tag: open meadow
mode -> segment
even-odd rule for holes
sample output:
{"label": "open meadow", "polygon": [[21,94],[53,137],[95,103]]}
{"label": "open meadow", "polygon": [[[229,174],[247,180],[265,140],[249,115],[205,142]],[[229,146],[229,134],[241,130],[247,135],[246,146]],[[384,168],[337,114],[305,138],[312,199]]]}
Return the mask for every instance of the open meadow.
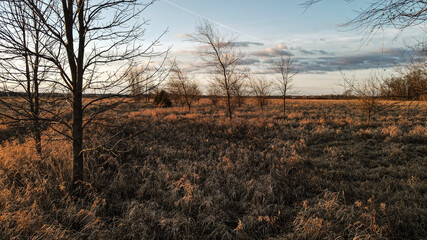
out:
{"label": "open meadow", "polygon": [[393,102],[367,122],[365,114],[357,109],[357,100],[289,100],[285,118],[281,112],[280,100],[272,100],[262,112],[249,98],[235,113],[235,117],[230,121],[222,109],[217,109],[203,99],[190,111],[181,107],[157,108],[149,104],[130,101],[103,115],[101,121],[87,130],[84,137],[85,151],[85,182],[80,186],[80,196],[70,195],[72,150],[69,142],[48,128],[43,133],[43,153],[39,158],[30,139],[20,127],[1,125],[0,134],[0,239],[410,239],[427,238],[427,161],[426,102]]}
{"label": "open meadow", "polygon": [[238,239],[294,240],[305,239],[357,240],[366,239],[427,239],[427,0],[395,0],[341,1],[307,0],[291,1],[98,0],[0,0],[0,240],[53,240]]}

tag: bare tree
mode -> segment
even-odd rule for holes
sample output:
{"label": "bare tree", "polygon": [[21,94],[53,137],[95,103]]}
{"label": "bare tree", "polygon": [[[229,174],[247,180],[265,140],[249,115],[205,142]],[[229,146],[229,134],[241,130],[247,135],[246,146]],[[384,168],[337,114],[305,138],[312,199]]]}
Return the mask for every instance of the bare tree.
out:
{"label": "bare tree", "polygon": [[425,70],[418,68],[413,68],[409,66],[406,66],[408,72],[403,73],[399,76],[395,76],[385,79],[381,87],[381,96],[386,97],[390,99],[397,99],[413,101],[414,100],[426,100],[427,90],[427,73]]}
{"label": "bare tree", "polygon": [[[143,39],[145,22],[136,22],[137,17],[148,7],[153,4],[155,0],[144,3],[134,0],[102,0],[96,1],[74,0],[51,1],[43,0],[7,1],[14,4],[24,3],[28,13],[36,17],[40,28],[40,34],[46,41],[40,42],[42,48],[46,49],[46,52],[36,52],[22,44],[15,45],[16,49],[27,50],[27,54],[42,59],[51,63],[60,79],[55,82],[55,86],[63,91],[63,96],[67,96],[72,117],[70,124],[65,118],[60,118],[57,122],[63,124],[70,130],[71,134],[57,130],[72,141],[73,149],[73,184],[83,179],[83,158],[84,148],[83,144],[84,130],[88,125],[94,122],[100,114],[118,105],[121,101],[105,101],[114,97],[122,96],[128,91],[129,86],[126,82],[126,77],[132,66],[138,62],[141,57],[154,57],[159,55],[152,51],[160,39],[155,39],[152,43],[145,45]],[[84,99],[84,93],[91,94],[92,98]],[[157,67],[158,73],[161,68]],[[34,32],[32,28],[30,32]]]}
{"label": "bare tree", "polygon": [[233,77],[233,84],[231,89],[234,97],[232,99],[232,106],[235,107],[242,107],[245,102],[245,98],[248,94],[248,85],[246,79],[249,79],[249,70],[247,69],[239,69],[239,71],[234,74]]}
{"label": "bare tree", "polygon": [[[387,26],[390,26],[401,29],[422,24],[427,20],[427,1],[421,0],[378,0],[374,1],[371,1],[370,5],[365,9],[358,11],[358,15],[345,24],[371,31],[377,30]],[[323,0],[308,0],[303,4],[308,7]]]}
{"label": "bare tree", "polygon": [[426,100],[427,94],[427,52],[426,43],[421,42],[415,45],[408,47],[409,51],[406,51],[406,55],[410,62],[404,64],[398,65],[395,68],[396,75],[394,75],[384,80],[381,90],[381,96],[393,99],[397,99],[413,101],[420,100]]}
{"label": "bare tree", "polygon": [[196,81],[190,78],[186,73],[181,70],[176,61],[172,62],[171,74],[168,83],[168,87],[169,91],[182,105],[182,106],[186,105],[188,108],[188,110],[191,110],[191,105],[198,100],[200,95],[200,91],[198,85]]}
{"label": "bare tree", "polygon": [[271,93],[271,89],[272,85],[271,82],[266,79],[261,77],[256,77],[258,78],[251,78],[249,82],[250,92],[255,96],[256,100],[262,111],[263,111],[268,102],[268,97]]}
{"label": "bare tree", "polygon": [[143,70],[138,67],[136,67],[129,71],[129,72],[127,76],[128,83],[130,88],[129,93],[130,91],[130,96],[134,98],[135,101],[140,101],[142,96],[143,88],[141,79],[142,77],[142,72]]}
{"label": "bare tree", "polygon": [[367,115],[367,122],[370,122],[374,114],[384,108],[384,106],[381,102],[381,91],[382,81],[378,76],[372,75],[365,81],[356,81],[354,77],[348,77],[342,74],[344,81],[343,85],[345,92],[349,93],[357,99],[359,109]]}
{"label": "bare tree", "polygon": [[244,69],[239,68],[239,62],[243,55],[235,49],[235,44],[233,44],[233,39],[221,33],[208,22],[206,21],[199,25],[196,30],[196,34],[189,37],[193,41],[201,44],[200,50],[200,54],[207,67],[212,68],[213,75],[212,84],[216,86],[216,89],[220,91],[222,96],[225,96],[228,115],[230,120],[232,119],[235,106],[233,99],[237,97],[239,87],[246,78],[246,74]]}
{"label": "bare tree", "polygon": [[402,77],[405,81],[407,88],[407,100],[426,100],[427,96],[427,42],[420,42],[410,47],[409,56],[410,62],[407,64],[396,68],[396,70]]}
{"label": "bare tree", "polygon": [[[35,147],[38,153],[42,154],[42,147],[41,136],[43,127],[51,118],[53,109],[46,92],[42,92],[43,85],[49,85],[48,77],[51,77],[49,73],[51,67],[46,60],[38,56],[48,50],[44,47],[46,40],[41,33],[41,28],[37,18],[34,13],[28,12],[24,3],[20,1],[8,1],[0,4],[0,80],[2,85],[1,89],[5,98],[0,99],[1,108],[0,115],[4,118],[6,123],[12,124],[16,123],[29,122],[31,123],[30,131],[35,142]],[[43,14],[47,17],[50,13],[46,10]],[[40,6],[41,2],[36,1],[34,2]],[[40,95],[44,94],[44,98]]]}
{"label": "bare tree", "polygon": [[283,101],[283,114],[287,113],[286,112],[286,99],[290,92],[293,87],[293,79],[294,77],[297,73],[295,69],[295,63],[291,58],[290,56],[285,56],[284,54],[280,54],[280,59],[274,62],[274,70],[279,76],[276,80],[276,84],[277,88],[281,93],[281,94]]}
{"label": "bare tree", "polygon": [[208,90],[208,95],[211,102],[214,107],[218,107],[220,100],[221,97],[220,96],[221,92],[216,85],[210,84]]}
{"label": "bare tree", "polygon": [[[145,96],[145,101],[149,103],[149,96],[150,92],[156,88],[159,84],[161,82],[167,77],[167,71],[161,69],[153,68],[152,62],[147,62],[149,63],[132,66],[129,71],[125,71],[126,77],[128,83],[129,93],[131,97],[133,97],[135,101],[139,101]],[[162,62],[161,66],[164,64]]]}

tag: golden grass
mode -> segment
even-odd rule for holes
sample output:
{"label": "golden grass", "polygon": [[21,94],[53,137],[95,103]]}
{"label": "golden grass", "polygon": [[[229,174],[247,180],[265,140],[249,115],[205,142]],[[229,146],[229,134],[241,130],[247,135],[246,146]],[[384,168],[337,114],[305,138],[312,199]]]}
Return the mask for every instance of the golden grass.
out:
{"label": "golden grass", "polygon": [[[427,137],[425,103],[414,104],[400,103],[378,114],[371,123],[367,123],[362,113],[353,107],[352,100],[288,100],[288,114],[282,116],[280,100],[271,100],[265,111],[261,111],[249,100],[237,111],[234,119],[230,122],[222,108],[208,106],[208,99],[202,99],[191,111],[178,107],[163,109],[154,108],[150,105],[133,102],[122,106],[114,116],[103,116],[112,127],[92,126],[86,133],[85,145],[90,151],[85,152],[85,182],[81,187],[81,196],[69,195],[71,168],[71,147],[69,142],[61,140],[52,141],[44,140],[42,157],[36,156],[31,138],[7,138],[0,147],[0,239],[270,239],[355,239],[422,238],[427,235],[426,185],[427,169],[425,154]],[[53,137],[54,132],[48,131],[44,134]],[[6,133],[10,128],[1,128]]]}

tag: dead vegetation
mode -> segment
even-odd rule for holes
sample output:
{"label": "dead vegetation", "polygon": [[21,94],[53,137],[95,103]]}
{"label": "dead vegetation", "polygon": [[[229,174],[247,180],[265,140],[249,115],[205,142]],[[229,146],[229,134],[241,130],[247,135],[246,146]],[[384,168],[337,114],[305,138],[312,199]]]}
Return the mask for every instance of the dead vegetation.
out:
{"label": "dead vegetation", "polygon": [[[0,151],[0,239],[270,239],[417,239],[426,237],[427,214],[426,115],[424,102],[417,105],[401,103],[376,114],[368,124],[363,112],[352,108],[353,101],[313,100],[288,100],[286,118],[280,117],[282,110],[281,102],[275,99],[261,111],[253,99],[249,99],[230,121],[225,113],[205,104],[203,100],[190,111],[180,108],[157,108],[141,103],[126,103],[112,115],[104,116],[104,124],[91,127],[85,136],[85,170],[87,182],[81,185],[80,196],[69,195],[68,190],[71,186],[71,144],[66,141],[58,140],[47,143],[41,156],[37,155],[31,137],[3,140]],[[0,136],[12,136],[8,131],[17,131],[4,125],[0,130]],[[44,136],[55,134],[45,132]]]}

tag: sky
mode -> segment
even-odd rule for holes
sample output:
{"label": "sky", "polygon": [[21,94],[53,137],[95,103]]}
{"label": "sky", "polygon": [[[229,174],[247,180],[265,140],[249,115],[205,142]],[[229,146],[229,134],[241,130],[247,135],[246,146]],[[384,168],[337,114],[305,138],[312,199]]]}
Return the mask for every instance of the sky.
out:
{"label": "sky", "polygon": [[393,67],[406,61],[404,54],[407,50],[406,46],[411,44],[422,38],[425,34],[420,27],[413,27],[401,30],[391,28],[383,29],[374,35],[359,30],[340,26],[357,15],[357,11],[364,9],[368,6],[365,1],[325,0],[308,8],[302,7],[303,0],[271,0],[265,1],[251,0],[160,0],[145,10],[142,16],[143,20],[149,20],[146,32],[146,40],[154,39],[167,30],[166,34],[161,38],[161,49],[171,47],[170,56],[176,59],[184,70],[200,81],[203,90],[207,84],[209,76],[202,74],[203,63],[197,52],[196,44],[188,40],[188,35],[195,33],[196,26],[205,20],[209,21],[222,33],[236,38],[236,45],[244,53],[243,66],[251,69],[251,75],[260,76],[273,81],[277,76],[271,72],[272,62],[278,58],[280,52],[290,56],[296,63],[297,74],[294,79],[294,93],[299,95],[341,94],[342,73],[351,74],[360,79],[366,79],[376,71],[381,71],[388,75],[393,74]]}

